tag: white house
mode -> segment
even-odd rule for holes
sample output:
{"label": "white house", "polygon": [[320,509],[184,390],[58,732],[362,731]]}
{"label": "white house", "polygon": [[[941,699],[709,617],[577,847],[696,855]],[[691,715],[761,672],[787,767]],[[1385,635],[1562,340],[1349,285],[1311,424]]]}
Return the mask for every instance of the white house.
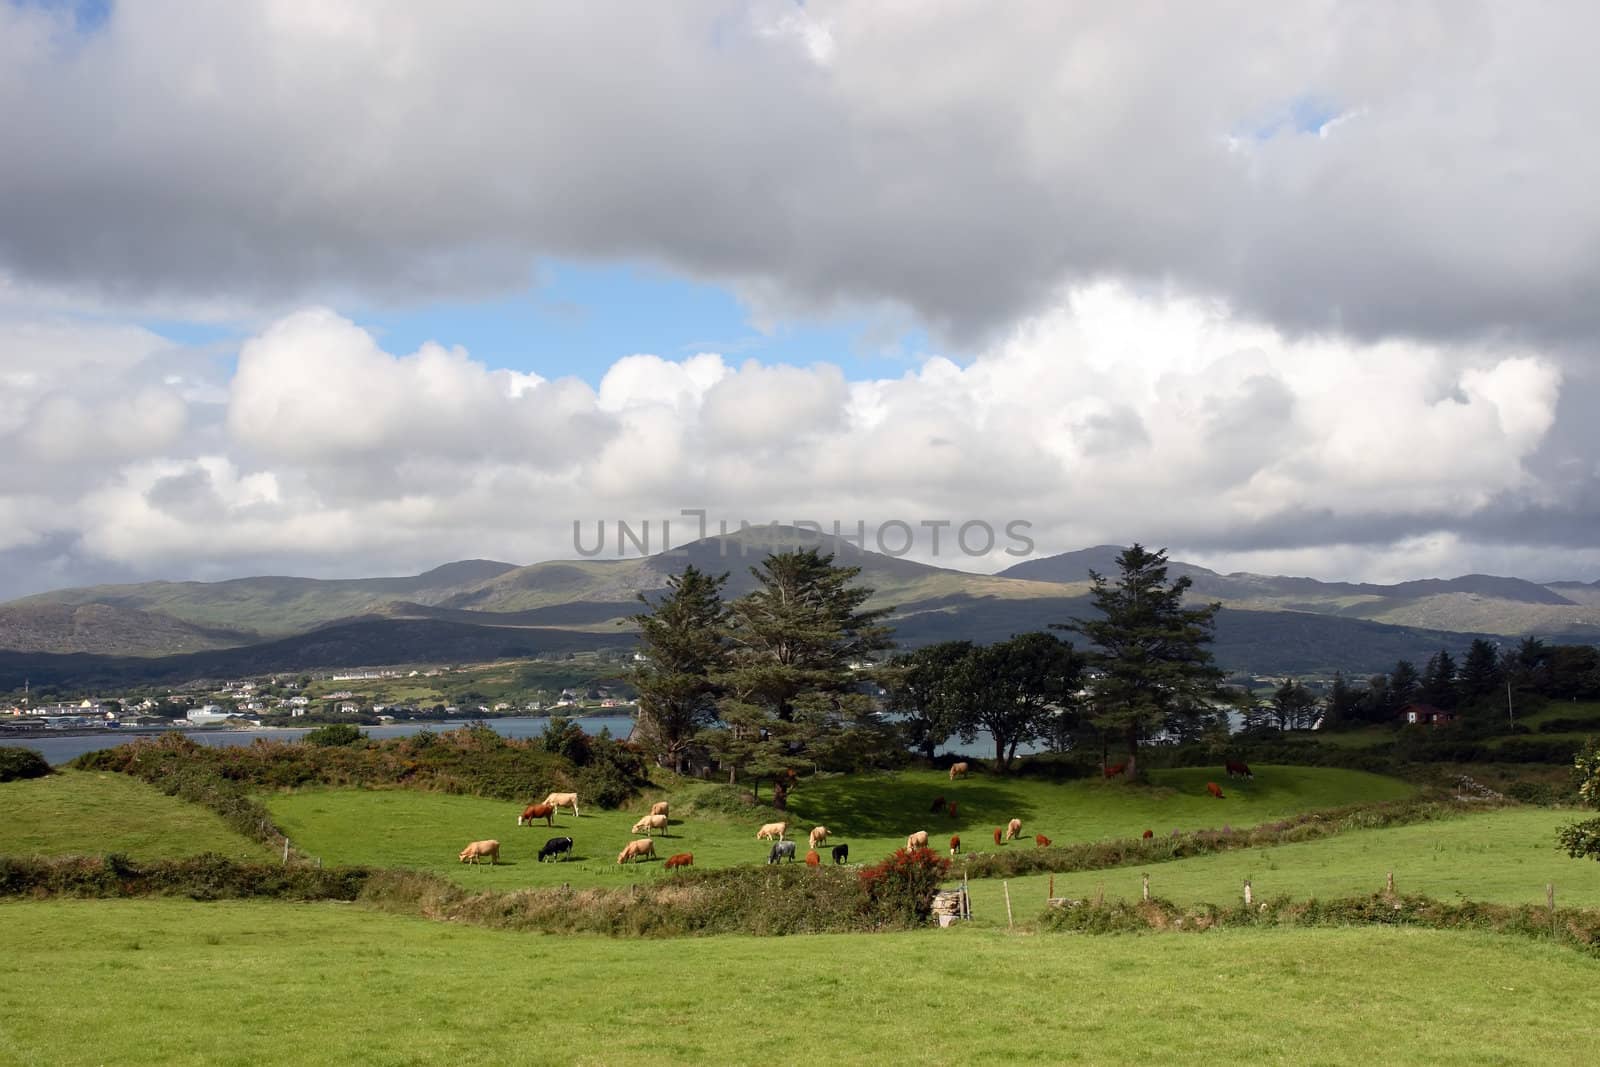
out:
{"label": "white house", "polygon": [[232,713],[215,704],[209,704],[202,707],[188,710],[186,714],[186,720],[192,724],[204,724],[224,722]]}

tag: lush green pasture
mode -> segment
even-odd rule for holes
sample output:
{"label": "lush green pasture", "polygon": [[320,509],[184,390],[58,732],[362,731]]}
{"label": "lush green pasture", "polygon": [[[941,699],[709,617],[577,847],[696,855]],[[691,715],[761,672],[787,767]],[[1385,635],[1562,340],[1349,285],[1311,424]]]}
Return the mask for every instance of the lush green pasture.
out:
{"label": "lush green pasture", "polygon": [[[1260,767],[1254,781],[1222,781],[1226,798],[1219,801],[1205,793],[1205,782],[1219,778],[1215,769],[1158,770],[1151,787],[1093,781],[1057,783],[976,776],[956,782],[931,772],[832,777],[803,782],[791,795],[791,824],[803,859],[806,830],[819,823],[833,831],[829,844],[848,843],[852,862],[875,861],[903,844],[908,832],[927,829],[932,847],[944,850],[952,833],[960,833],[967,851],[993,850],[992,829],[1021,817],[1027,840],[1003,848],[1033,847],[1032,834],[1041,833],[1058,842],[1137,836],[1147,827],[1165,835],[1175,829],[1242,827],[1313,809],[1406,796],[1412,788],[1396,780],[1358,772],[1327,768]],[[556,828],[515,826],[520,806],[482,799],[402,790],[309,790],[266,797],[272,815],[298,847],[329,862],[400,866],[450,873],[469,884],[500,888],[554,884],[617,884],[659,874],[660,861],[620,867],[614,862],[640,813],[583,809],[577,820],[567,811],[557,817]],[[768,844],[754,840],[760,817],[740,820],[720,815],[682,817],[700,786],[690,782],[675,796],[671,836],[657,841],[658,861],[676,852],[693,852],[697,867],[765,862]],[[499,868],[464,868],[455,858],[467,841],[499,839],[505,863]],[[573,836],[575,859],[560,863],[535,863],[536,850],[551,836]],[[957,818],[929,812],[932,799],[941,796],[958,804]]]}
{"label": "lush green pasture", "polygon": [[9,1063],[499,1063],[764,1062],[776,1057],[844,1062],[1000,1062],[1349,1064],[1381,1058],[1393,1063],[1585,1063],[1600,1039],[1592,998],[1600,964],[1570,949],[1478,934],[1384,929],[1241,931],[1109,937],[1021,935],[966,929],[904,934],[648,941],[537,937],[384,915],[349,906],[161,901],[55,901],[0,904],[0,985],[27,993],[0,1000],[0,1060]]}
{"label": "lush green pasture", "polygon": [[66,771],[42,778],[0,784],[0,854],[50,855],[122,852],[137,858],[182,857],[213,851],[237,859],[261,859],[268,855],[264,847],[231,831],[218,817],[205,809],[162,794],[135,778],[118,774]]}
{"label": "lush green pasture", "polygon": [[[1397,891],[1447,900],[1463,898],[1484,902],[1544,904],[1546,883],[1556,885],[1559,906],[1600,907],[1600,862],[1571,859],[1555,848],[1555,828],[1577,816],[1570,812],[1530,808],[1501,810],[1430,823],[1349,833],[1308,843],[1213,854],[1165,863],[1108,870],[1054,875],[1055,895],[1090,900],[1103,891],[1105,898],[1137,899],[1142,891],[1141,874],[1151,874],[1151,893],[1181,905],[1203,902],[1226,904],[1240,900],[1243,880],[1250,879],[1257,900],[1285,894],[1296,899],[1356,896],[1383,890],[1387,872],[1394,872]],[[1005,924],[1003,885],[992,879],[969,884],[976,921],[986,924]],[[1028,915],[1039,908],[1049,892],[1049,875],[1010,879],[1013,907]]]}

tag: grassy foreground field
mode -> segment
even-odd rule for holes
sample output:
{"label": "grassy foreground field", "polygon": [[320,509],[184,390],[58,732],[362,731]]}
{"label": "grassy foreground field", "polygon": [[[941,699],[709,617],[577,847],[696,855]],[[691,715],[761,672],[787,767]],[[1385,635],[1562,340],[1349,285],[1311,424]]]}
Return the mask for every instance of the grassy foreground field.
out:
{"label": "grassy foreground field", "polygon": [[213,851],[238,860],[268,859],[266,848],[233,832],[211,811],[162,794],[139,780],[120,774],[65,771],[42,778],[0,784],[0,854],[25,855],[87,854],[121,852],[140,859],[189,856]]}
{"label": "grassy foreground field", "polygon": [[[992,828],[1021,817],[1028,841],[1005,848],[1032,847],[1032,834],[1043,833],[1057,843],[1136,836],[1149,826],[1164,835],[1174,829],[1242,827],[1309,810],[1410,796],[1413,787],[1397,780],[1361,772],[1327,768],[1260,767],[1254,780],[1225,782],[1225,800],[1214,800],[1204,789],[1219,773],[1205,768],[1157,771],[1149,788],[1097,781],[1053,782],[979,777],[953,782],[933,772],[830,777],[806,782],[792,793],[789,816],[804,855],[805,831],[820,823],[834,832],[829,843],[848,843],[851,862],[876,861],[903,844],[909,831],[928,829],[931,846],[942,851],[951,833],[960,833],[967,851],[993,850]],[[499,888],[557,884],[614,885],[659,875],[660,861],[620,867],[614,862],[640,812],[588,810],[575,820],[569,810],[557,817],[556,828],[515,826],[520,806],[477,798],[400,790],[308,790],[265,797],[275,820],[299,847],[329,863],[411,867],[449,874],[468,884]],[[658,858],[691,851],[702,868],[764,862],[769,846],[754,839],[760,819],[690,814],[700,783],[686,783],[681,792],[667,795],[674,804],[671,837],[657,841]],[[499,868],[465,868],[455,858],[465,843],[484,838],[499,839],[506,864]],[[536,850],[551,836],[573,836],[576,859],[561,863],[535,863]],[[957,819],[928,811],[932,798],[942,796],[958,805]]]}
{"label": "grassy foreground field", "polygon": [[[1561,907],[1600,907],[1600,862],[1573,859],[1555,848],[1555,828],[1573,819],[1575,813],[1536,808],[1516,808],[1415,825],[1354,832],[1312,842],[1207,855],[1153,865],[1054,875],[1055,895],[1090,900],[1102,889],[1106,899],[1138,899],[1142,891],[1141,874],[1150,873],[1152,894],[1181,905],[1200,903],[1232,904],[1240,899],[1243,879],[1250,878],[1257,900],[1285,894],[1296,899],[1358,896],[1383,890],[1386,872],[1395,872],[1397,891],[1447,900],[1465,898],[1481,902],[1544,904],[1546,883],[1555,883]],[[976,922],[1005,925],[1002,885],[991,878],[969,884]],[[1009,888],[1015,905],[1028,915],[1042,907],[1051,879],[1046,875],[1010,879]]]}
{"label": "grassy foreground field", "polygon": [[0,904],[0,984],[28,995],[0,1000],[0,1059],[7,1063],[511,1063],[738,1062],[822,1058],[835,1062],[1053,1062],[1346,1064],[1381,1057],[1395,1063],[1589,1063],[1600,1032],[1591,997],[1600,964],[1571,950],[1485,935],[1406,930],[1356,929],[1090,937],[1067,935],[1013,936],[969,929],[903,934],[654,942],[534,937],[393,917],[348,906],[160,901],[59,901]]}

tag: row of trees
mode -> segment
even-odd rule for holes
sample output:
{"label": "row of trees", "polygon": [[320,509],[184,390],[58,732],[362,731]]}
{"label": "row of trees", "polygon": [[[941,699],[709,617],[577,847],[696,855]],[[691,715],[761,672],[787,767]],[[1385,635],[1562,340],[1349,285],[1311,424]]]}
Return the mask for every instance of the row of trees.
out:
{"label": "row of trees", "polygon": [[[865,609],[873,590],[852,584],[860,568],[838,566],[815,549],[775,553],[752,571],[754,591],[730,603],[722,598],[726,579],[690,567],[670,579],[666,595],[637,616],[642,659],[629,678],[640,694],[639,735],[663,764],[682,770],[692,746],[703,745],[731,776],[776,777],[799,761],[835,770],[881,765],[909,746],[930,756],[954,734],[971,743],[982,730],[993,737],[997,766],[1006,770],[1021,745],[1046,739],[1059,749],[1089,731],[1105,746],[1125,747],[1129,772],[1136,771],[1139,743],[1160,731],[1192,734],[1215,707],[1220,677],[1208,650],[1219,605],[1184,608],[1187,577],[1167,584],[1165,555],[1135,545],[1120,555],[1118,579],[1092,573],[1095,616],[1054,626],[1087,639],[1087,652],[1052,633],[1027,633],[987,647],[952,641],[893,658],[887,665],[862,670],[863,661],[893,644],[881,610]],[[881,684],[888,699],[875,698]]]}

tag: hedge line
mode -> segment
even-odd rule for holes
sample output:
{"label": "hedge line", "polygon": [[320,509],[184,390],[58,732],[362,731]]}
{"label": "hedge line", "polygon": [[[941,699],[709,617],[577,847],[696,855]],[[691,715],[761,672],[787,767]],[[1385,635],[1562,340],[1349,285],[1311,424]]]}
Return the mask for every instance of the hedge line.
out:
{"label": "hedge line", "polygon": [[927,922],[934,892],[947,873],[948,862],[925,850],[907,854],[904,850],[879,865],[862,869],[784,865],[681,872],[655,883],[608,889],[540,889],[511,892],[477,892],[432,873],[368,868],[241,863],[213,854],[178,860],[136,862],[124,856],[38,858],[0,857],[0,897],[111,897],[178,896],[199,900],[255,898],[358,901],[381,910],[488,927],[555,934],[594,934],[623,937],[668,937],[737,934],[764,936],[832,932],[867,932],[914,928]]}
{"label": "hedge line", "polygon": [[1201,905],[1182,907],[1159,897],[1140,902],[1116,901],[1047,909],[1037,920],[1038,928],[1047,932],[1126,933],[1150,931],[1196,933],[1220,927],[1324,927],[1368,925],[1483,931],[1559,942],[1600,957],[1600,909],[1545,908],[1541,906],[1438,901],[1424,896],[1379,894],[1337,899],[1296,901],[1282,897],[1248,906],[1241,902],[1231,906]]}
{"label": "hedge line", "polygon": [[1137,864],[1162,863],[1206,854],[1316,840],[1349,831],[1399,826],[1450,818],[1505,806],[1492,800],[1463,802],[1441,797],[1392,801],[1307,812],[1281,820],[1236,830],[1229,827],[1173,833],[1148,839],[1129,838],[1032,849],[1018,848],[995,852],[970,854],[965,861],[965,872],[971,878],[1012,877],[1034,873],[1091,871]]}

